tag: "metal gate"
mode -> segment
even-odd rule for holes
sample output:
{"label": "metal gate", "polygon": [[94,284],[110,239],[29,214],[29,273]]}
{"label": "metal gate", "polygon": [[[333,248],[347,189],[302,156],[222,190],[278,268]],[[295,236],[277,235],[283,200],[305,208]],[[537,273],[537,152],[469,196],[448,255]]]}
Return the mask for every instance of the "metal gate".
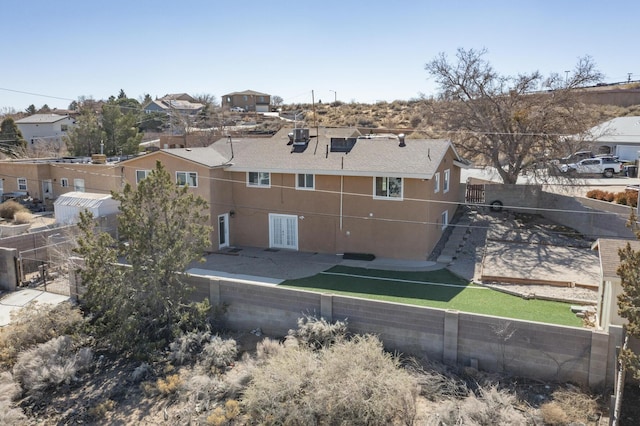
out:
{"label": "metal gate", "polygon": [[75,239],[61,233],[47,236],[47,244],[33,249],[25,250],[20,251],[16,263],[19,283],[23,286],[37,287],[47,291],[59,294],[69,295],[69,258],[75,245]]}
{"label": "metal gate", "polygon": [[466,189],[465,203],[469,204],[485,204],[485,197],[484,184],[467,184]]}

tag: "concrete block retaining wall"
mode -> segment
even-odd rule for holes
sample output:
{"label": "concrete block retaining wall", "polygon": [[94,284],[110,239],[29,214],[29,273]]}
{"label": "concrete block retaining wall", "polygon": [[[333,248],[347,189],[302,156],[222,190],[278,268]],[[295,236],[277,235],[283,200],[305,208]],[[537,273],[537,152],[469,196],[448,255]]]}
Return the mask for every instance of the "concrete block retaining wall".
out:
{"label": "concrete block retaining wall", "polygon": [[227,305],[225,323],[230,329],[245,331],[259,328],[268,335],[281,336],[297,326],[297,319],[305,315],[321,316],[330,321],[347,320],[351,332],[359,334],[377,334],[388,349],[460,366],[474,366],[487,371],[501,371],[516,375],[547,380],[569,381],[594,388],[612,387],[614,379],[615,349],[622,342],[622,329],[614,327],[607,332],[560,326],[451,311],[296,290],[213,277],[187,276],[186,280],[196,288],[191,299],[199,301],[208,296],[213,306]]}

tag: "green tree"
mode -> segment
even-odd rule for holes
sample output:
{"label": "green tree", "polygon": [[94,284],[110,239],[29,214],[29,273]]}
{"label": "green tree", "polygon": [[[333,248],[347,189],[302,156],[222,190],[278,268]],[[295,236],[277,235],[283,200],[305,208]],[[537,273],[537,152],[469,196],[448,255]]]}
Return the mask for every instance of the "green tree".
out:
{"label": "green tree", "polygon": [[463,155],[492,166],[496,168],[504,183],[513,184],[521,173],[548,154],[565,156],[567,148],[563,145],[568,139],[562,136],[583,133],[594,124],[590,119],[590,110],[580,100],[579,88],[599,82],[602,77],[589,57],[580,58],[571,75],[562,76],[556,73],[545,78],[539,72],[523,73],[516,76],[499,75],[485,58],[486,50],[479,51],[458,49],[455,62],[450,62],[443,52],[424,67],[440,87],[440,102],[434,102],[432,116],[443,121],[446,131],[451,131],[453,141],[462,148]]}
{"label": "green tree", "polygon": [[[640,341],[640,250],[633,250],[628,242],[625,247],[619,250],[620,264],[616,272],[620,276],[623,293],[618,296],[618,314],[627,320],[625,327],[626,334]],[[626,343],[620,353],[620,360],[630,373],[632,373],[635,379],[640,380],[640,356],[628,348]],[[628,225],[633,228],[638,239],[640,239],[640,229],[637,222],[635,214],[632,214]]]}
{"label": "green tree", "polygon": [[138,113],[123,113],[120,106],[114,103],[104,105],[102,109],[102,121],[101,125],[105,135],[104,146],[104,153],[108,155],[117,155],[122,154],[127,155],[137,153],[139,144],[142,139],[142,135],[138,130]]}
{"label": "green tree", "polygon": [[45,114],[47,114],[51,112],[51,108],[46,104],[44,104],[38,111],[38,113]]}
{"label": "green tree", "polygon": [[17,126],[13,118],[7,116],[0,124],[0,152],[8,156],[13,157],[21,156],[26,147],[26,143],[21,132]]}
{"label": "green tree", "polygon": [[74,101],[71,102],[68,107],[69,110],[74,111],[78,109],[79,107],[79,106],[78,102],[74,100]]}
{"label": "green tree", "polygon": [[100,145],[105,137],[105,135],[100,126],[97,115],[90,108],[83,108],[80,115],[76,121],[76,125],[66,134],[65,139],[69,152],[73,155],[84,155],[89,156],[100,151]]}
{"label": "green tree", "polygon": [[[139,182],[136,191],[128,183],[121,194],[112,193],[113,198],[120,202],[118,222],[119,244],[107,234],[96,232],[91,216],[83,213],[80,224],[81,234],[78,251],[85,259],[85,267],[81,272],[82,280],[89,285],[83,303],[91,315],[95,330],[117,348],[139,351],[166,346],[184,328],[204,325],[203,315],[209,308],[208,304],[188,303],[187,296],[190,290],[177,272],[183,272],[189,263],[201,257],[204,249],[210,245],[207,202],[189,192],[187,187],[178,187],[159,161],[147,178]],[[104,267],[115,264],[117,258],[123,258],[131,266],[124,268]]]}
{"label": "green tree", "polygon": [[37,111],[35,106],[34,104],[30,104],[25,110],[27,114],[32,115],[36,114]]}

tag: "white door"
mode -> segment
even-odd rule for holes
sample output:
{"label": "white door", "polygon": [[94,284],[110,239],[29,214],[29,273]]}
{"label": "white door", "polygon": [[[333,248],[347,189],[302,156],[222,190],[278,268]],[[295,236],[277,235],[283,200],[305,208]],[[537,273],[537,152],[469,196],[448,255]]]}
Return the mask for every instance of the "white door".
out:
{"label": "white door", "polygon": [[218,232],[219,248],[229,247],[229,228],[228,224],[229,220],[229,214],[218,215]]}
{"label": "white door", "polygon": [[296,215],[269,214],[269,232],[270,248],[280,248],[298,250],[298,223]]}
{"label": "white door", "polygon": [[42,187],[43,199],[52,199],[53,197],[53,185],[51,180],[44,180],[42,184]]}

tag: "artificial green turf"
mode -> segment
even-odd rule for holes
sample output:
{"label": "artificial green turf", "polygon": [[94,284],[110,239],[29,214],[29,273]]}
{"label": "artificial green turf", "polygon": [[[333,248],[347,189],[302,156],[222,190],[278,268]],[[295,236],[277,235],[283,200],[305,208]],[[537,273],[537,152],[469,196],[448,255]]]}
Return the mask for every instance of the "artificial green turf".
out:
{"label": "artificial green turf", "polygon": [[[467,312],[571,326],[581,326],[581,320],[572,313],[569,304],[542,300],[527,300],[472,284],[446,270],[412,272],[376,270],[341,266],[335,266],[324,273],[305,278],[286,281],[279,285],[313,291],[325,292],[414,305],[456,310]],[[383,278],[390,280],[381,280],[329,274],[344,274]],[[422,282],[453,284],[457,286],[449,287],[423,284]],[[397,280],[418,281],[422,283],[401,282]]]}

